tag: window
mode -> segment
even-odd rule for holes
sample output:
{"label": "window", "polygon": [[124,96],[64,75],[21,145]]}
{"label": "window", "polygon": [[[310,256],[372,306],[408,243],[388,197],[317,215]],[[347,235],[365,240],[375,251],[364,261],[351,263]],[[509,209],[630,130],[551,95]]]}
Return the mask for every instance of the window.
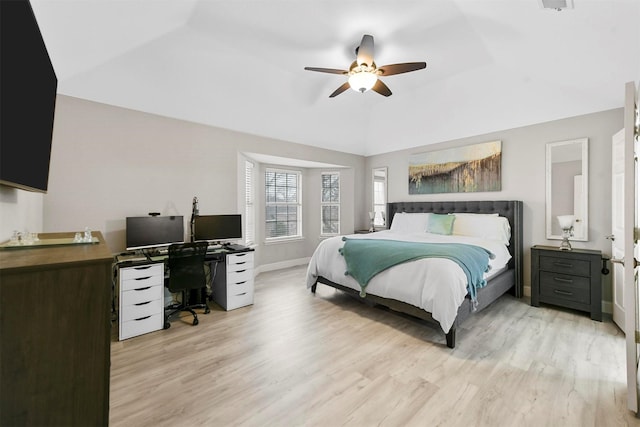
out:
{"label": "window", "polygon": [[321,235],[334,235],[340,233],[340,175],[336,172],[330,173],[321,173]]}
{"label": "window", "polygon": [[298,238],[302,237],[301,173],[297,171],[287,171],[271,169],[267,169],[265,175],[266,206],[265,225],[265,239],[270,240],[289,238]]}
{"label": "window", "polygon": [[245,245],[248,246],[255,243],[255,216],[254,193],[254,164],[249,161],[245,161]]}

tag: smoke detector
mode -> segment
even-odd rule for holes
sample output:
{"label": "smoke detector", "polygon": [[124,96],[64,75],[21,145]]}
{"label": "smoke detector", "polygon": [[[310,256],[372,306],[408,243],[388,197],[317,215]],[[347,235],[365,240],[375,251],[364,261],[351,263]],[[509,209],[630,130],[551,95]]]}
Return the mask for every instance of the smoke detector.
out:
{"label": "smoke detector", "polygon": [[557,11],[561,11],[565,9],[574,9],[573,0],[538,0],[539,5],[543,9],[552,9]]}

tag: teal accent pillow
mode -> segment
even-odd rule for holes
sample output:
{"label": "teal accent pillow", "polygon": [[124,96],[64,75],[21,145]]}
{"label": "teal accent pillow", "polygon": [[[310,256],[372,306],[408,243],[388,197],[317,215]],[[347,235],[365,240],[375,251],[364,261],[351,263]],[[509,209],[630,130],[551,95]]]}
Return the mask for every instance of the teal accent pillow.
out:
{"label": "teal accent pillow", "polygon": [[455,216],[446,214],[435,214],[431,213],[428,222],[426,231],[433,234],[450,235],[452,234],[453,225],[455,220]]}

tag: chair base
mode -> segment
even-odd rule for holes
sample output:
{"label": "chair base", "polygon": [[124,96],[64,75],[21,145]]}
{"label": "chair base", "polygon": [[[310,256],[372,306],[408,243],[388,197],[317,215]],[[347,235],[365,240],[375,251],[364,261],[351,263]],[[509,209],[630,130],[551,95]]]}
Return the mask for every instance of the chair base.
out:
{"label": "chair base", "polygon": [[[192,325],[195,326],[199,324],[199,321],[196,313],[193,309],[204,309],[204,314],[210,313],[210,309],[205,299],[205,303],[193,304],[186,304],[181,303],[167,307],[171,311],[167,312],[165,309],[165,316],[164,329],[170,328],[170,318],[176,314],[185,311],[191,313],[193,317]],[[182,300],[185,301],[185,294],[183,291],[182,296]]]}

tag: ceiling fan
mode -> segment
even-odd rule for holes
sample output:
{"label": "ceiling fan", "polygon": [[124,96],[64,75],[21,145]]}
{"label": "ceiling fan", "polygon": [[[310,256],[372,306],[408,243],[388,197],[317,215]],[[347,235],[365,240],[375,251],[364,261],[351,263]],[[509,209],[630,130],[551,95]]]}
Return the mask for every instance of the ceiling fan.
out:
{"label": "ceiling fan", "polygon": [[373,60],[374,52],[374,43],[373,36],[365,34],[360,44],[356,49],[356,60],[351,65],[348,70],[333,69],[329,68],[305,67],[305,70],[334,74],[349,75],[348,81],[335,90],[329,97],[332,98],[351,88],[362,93],[372,90],[386,97],[390,96],[392,93],[385,83],[378,78],[381,76],[389,76],[418,70],[426,68],[426,62],[417,62],[393,64],[377,67]]}

